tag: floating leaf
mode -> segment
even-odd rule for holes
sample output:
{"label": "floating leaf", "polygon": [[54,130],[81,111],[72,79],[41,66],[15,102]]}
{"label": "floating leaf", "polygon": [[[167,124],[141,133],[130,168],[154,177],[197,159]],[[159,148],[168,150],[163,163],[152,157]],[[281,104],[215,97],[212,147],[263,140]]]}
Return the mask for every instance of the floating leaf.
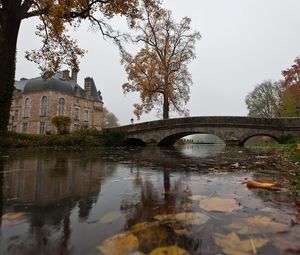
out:
{"label": "floating leaf", "polygon": [[300,242],[299,244],[300,236],[300,226],[298,225],[296,225],[296,226],[292,228],[290,232],[286,235],[282,236],[278,236],[273,239],[273,242],[275,246],[282,250],[299,252],[300,250]]}
{"label": "floating leaf", "polygon": [[138,249],[139,245],[139,242],[136,236],[127,232],[119,234],[118,234],[108,239],[107,239],[99,246],[97,248],[102,254],[103,255],[122,255],[129,254],[134,252]]}
{"label": "floating leaf", "polygon": [[184,213],[172,214],[160,215],[156,215],[154,218],[157,220],[161,221],[180,222],[186,224],[190,224],[201,225],[205,223],[209,220],[209,216],[196,212],[182,212]]}
{"label": "floating leaf", "polygon": [[157,248],[150,253],[149,255],[189,255],[189,253],[185,250],[175,245],[173,246],[165,247],[161,247]]}
{"label": "floating leaf", "polygon": [[288,231],[290,227],[287,225],[273,221],[269,218],[264,216],[255,216],[248,218],[242,219],[237,222],[233,223],[229,225],[229,228],[239,234],[248,234],[267,233],[273,233],[284,232]]}
{"label": "floating leaf", "polygon": [[103,216],[100,220],[100,223],[105,224],[110,223],[118,219],[121,215],[122,214],[118,211],[114,211],[109,213],[108,213]]}
{"label": "floating leaf", "polygon": [[194,195],[187,198],[191,199],[189,200],[200,201],[204,199],[209,197],[202,195]]}
{"label": "floating leaf", "polygon": [[242,208],[241,206],[237,204],[236,200],[231,198],[225,198],[213,197],[209,198],[201,199],[199,207],[207,211],[226,212],[232,212],[234,211]]}
{"label": "floating leaf", "polygon": [[144,222],[136,224],[135,225],[131,227],[131,231],[134,233],[135,233],[147,230],[149,228],[154,227],[159,225],[159,222],[155,221],[153,222]]}
{"label": "floating leaf", "polygon": [[251,252],[254,254],[258,253],[255,251],[268,243],[268,240],[264,239],[255,239],[243,240],[241,241],[239,237],[236,233],[233,232],[227,235],[217,234],[214,235],[214,239],[216,244],[221,247],[223,252],[228,255],[247,255]]}
{"label": "floating leaf", "polygon": [[174,231],[177,235],[182,236],[188,236],[189,234],[189,232],[185,229],[174,229]]}
{"label": "floating leaf", "polygon": [[3,215],[2,216],[2,220],[5,221],[18,221],[23,219],[25,214],[22,212],[11,212],[7,213]]}
{"label": "floating leaf", "polygon": [[253,180],[248,180],[244,182],[241,184],[246,184],[248,188],[259,188],[273,190],[280,189],[274,186],[276,185],[272,183],[267,183],[257,182]]}

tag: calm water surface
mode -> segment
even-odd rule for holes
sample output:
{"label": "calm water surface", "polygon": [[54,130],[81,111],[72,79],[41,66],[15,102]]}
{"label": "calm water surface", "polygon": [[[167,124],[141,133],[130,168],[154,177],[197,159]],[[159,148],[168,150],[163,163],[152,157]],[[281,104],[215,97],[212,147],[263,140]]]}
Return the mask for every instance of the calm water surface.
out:
{"label": "calm water surface", "polygon": [[[299,227],[295,223],[300,214],[290,194],[284,192],[261,190],[249,190],[242,182],[245,178],[257,180],[261,179],[276,182],[284,182],[287,174],[281,169],[248,169],[244,166],[217,172],[213,165],[225,151],[224,145],[194,145],[171,149],[120,149],[84,150],[79,152],[44,150],[14,150],[1,153],[0,186],[0,254],[100,254],[98,246],[104,255],[123,254],[148,254],[157,247],[175,245],[193,254],[238,254],[221,244],[216,239],[236,233],[241,240],[251,240],[252,249],[239,254],[293,254],[291,250],[297,250],[300,234]],[[255,216],[267,217],[280,225],[273,226],[275,231],[266,230],[267,225],[257,226],[258,231],[244,230],[232,227],[233,222],[244,226],[244,221]],[[223,212],[211,210],[199,205],[204,204],[204,197],[208,202],[210,198],[230,199],[236,202],[237,210]],[[119,240],[111,244],[105,240],[116,235],[121,238],[127,235],[127,241]],[[276,244],[278,239],[288,242],[292,249]],[[122,248],[130,239],[133,243],[132,248]],[[247,154],[247,151],[234,151],[233,155]],[[191,222],[189,217],[196,217],[199,222]],[[184,213],[183,219],[173,214]],[[162,220],[160,215],[172,215]],[[264,245],[258,244],[258,240],[264,240]],[[115,244],[120,242],[120,248]],[[112,250],[113,245],[117,250]]]}

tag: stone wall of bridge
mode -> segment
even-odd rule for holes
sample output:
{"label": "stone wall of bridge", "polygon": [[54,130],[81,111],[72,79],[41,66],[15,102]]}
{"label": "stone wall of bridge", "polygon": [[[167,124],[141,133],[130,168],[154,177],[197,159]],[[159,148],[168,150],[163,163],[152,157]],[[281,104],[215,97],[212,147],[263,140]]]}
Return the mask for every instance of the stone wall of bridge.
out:
{"label": "stone wall of bridge", "polygon": [[132,141],[139,141],[146,144],[156,144],[162,146],[172,145],[179,139],[185,136],[195,134],[211,134],[220,138],[228,145],[243,145],[246,140],[254,136],[263,135],[272,137],[281,143],[286,137],[290,136],[295,137],[295,136],[300,137],[300,118],[278,118],[274,119],[264,118],[234,117],[191,117],[189,118],[181,118],[148,122],[119,127],[110,130],[114,132],[122,132],[125,136],[125,140]]}

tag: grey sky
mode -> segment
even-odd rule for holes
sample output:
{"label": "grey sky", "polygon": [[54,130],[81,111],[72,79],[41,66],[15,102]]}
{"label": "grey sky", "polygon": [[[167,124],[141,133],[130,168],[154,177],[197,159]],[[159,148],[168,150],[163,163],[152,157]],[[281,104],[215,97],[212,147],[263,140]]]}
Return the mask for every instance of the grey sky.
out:
{"label": "grey sky", "polygon": [[[248,92],[252,90],[255,85],[267,79],[277,80],[282,78],[281,71],[291,65],[293,61],[300,53],[300,35],[298,26],[300,22],[300,0],[164,0],[164,5],[173,12],[174,16],[178,22],[184,15],[192,18],[192,28],[200,32],[203,38],[197,43],[197,59],[190,64],[190,70],[193,76],[194,84],[191,88],[191,97],[188,107],[191,116],[207,115],[246,115],[247,111],[244,100]],[[104,41],[100,34],[89,31],[88,26],[83,26],[75,33],[81,47],[86,48],[88,52],[81,62],[80,69],[79,82],[82,86],[84,76],[93,76],[97,86],[102,92],[105,106],[119,118],[121,124],[128,124],[133,115],[133,103],[138,101],[137,95],[123,95],[121,86],[126,80],[126,75],[121,65],[118,50],[109,40]],[[38,76],[39,72],[35,64],[29,62],[24,59],[24,51],[39,46],[39,40],[34,37],[34,25],[32,21],[22,23],[19,39],[16,78],[25,77],[29,78]],[[154,113],[142,117],[141,121],[158,119]],[[120,21],[116,21],[116,26],[125,27]]]}

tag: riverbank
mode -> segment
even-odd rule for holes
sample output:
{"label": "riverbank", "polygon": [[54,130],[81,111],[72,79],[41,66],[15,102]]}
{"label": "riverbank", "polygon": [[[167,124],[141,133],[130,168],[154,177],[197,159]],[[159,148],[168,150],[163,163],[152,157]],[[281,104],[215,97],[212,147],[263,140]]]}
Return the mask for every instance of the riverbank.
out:
{"label": "riverbank", "polygon": [[108,131],[101,131],[90,129],[85,130],[79,130],[70,134],[64,135],[48,135],[26,134],[22,133],[8,132],[5,137],[1,137],[0,142],[0,148],[16,148],[39,147],[91,147],[110,146],[114,146],[120,144],[123,136],[120,134],[113,134]]}

